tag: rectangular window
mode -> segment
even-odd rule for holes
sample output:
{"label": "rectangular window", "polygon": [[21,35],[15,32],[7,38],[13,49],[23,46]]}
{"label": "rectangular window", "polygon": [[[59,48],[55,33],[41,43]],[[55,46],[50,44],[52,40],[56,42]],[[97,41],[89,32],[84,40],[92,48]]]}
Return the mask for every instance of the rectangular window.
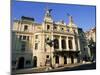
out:
{"label": "rectangular window", "polygon": [[49,58],[49,55],[47,55],[46,58]]}
{"label": "rectangular window", "polygon": [[51,29],[50,28],[49,24],[48,26],[47,24],[47,30]]}
{"label": "rectangular window", "polygon": [[27,43],[23,42],[21,44],[21,51],[25,51],[26,44]]}
{"label": "rectangular window", "polygon": [[35,39],[38,39],[38,35],[37,36],[36,34]]}
{"label": "rectangular window", "polygon": [[35,43],[35,49],[38,49],[38,43]]}
{"label": "rectangular window", "polygon": [[23,36],[23,40],[26,40],[26,36]]}
{"label": "rectangular window", "polygon": [[13,60],[12,63],[12,65],[16,65],[16,61]]}
{"label": "rectangular window", "polygon": [[23,39],[22,38],[21,34],[19,37],[19,40]]}
{"label": "rectangular window", "polygon": [[62,32],[64,29],[65,28],[61,28]]}
{"label": "rectangular window", "polygon": [[24,31],[28,30],[28,26],[26,24],[24,27]]}
{"label": "rectangular window", "polygon": [[31,62],[32,61],[28,60],[26,62],[27,65],[31,64]]}
{"label": "rectangular window", "polygon": [[27,36],[27,40],[29,40],[29,36]]}
{"label": "rectangular window", "polygon": [[58,27],[54,27],[54,30],[58,29],[56,28]]}

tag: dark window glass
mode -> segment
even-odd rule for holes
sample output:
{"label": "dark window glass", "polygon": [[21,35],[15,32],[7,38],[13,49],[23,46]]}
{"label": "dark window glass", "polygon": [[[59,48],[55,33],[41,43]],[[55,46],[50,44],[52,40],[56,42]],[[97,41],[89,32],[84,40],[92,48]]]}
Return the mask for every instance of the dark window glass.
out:
{"label": "dark window glass", "polygon": [[12,61],[12,65],[16,65],[16,61]]}
{"label": "dark window glass", "polygon": [[59,63],[59,56],[56,56],[55,59],[56,63],[60,64]]}
{"label": "dark window glass", "polygon": [[63,30],[64,30],[64,28],[60,29]]}
{"label": "dark window glass", "polygon": [[24,31],[28,30],[28,26],[25,25],[24,27]]}
{"label": "dark window glass", "polygon": [[36,35],[35,38],[38,39],[38,35]]}
{"label": "dark window glass", "polygon": [[72,44],[72,40],[68,40],[69,48],[70,49],[72,49],[73,48]]}
{"label": "dark window glass", "polygon": [[58,27],[54,27],[54,30],[58,29],[56,28]]}
{"label": "dark window glass", "polygon": [[54,42],[54,49],[59,49],[59,43],[58,39],[55,39]]}
{"label": "dark window glass", "polygon": [[62,49],[66,49],[66,41],[64,40],[60,41],[62,42]]}
{"label": "dark window glass", "polygon": [[27,40],[29,40],[29,36],[27,36]]}
{"label": "dark window glass", "polygon": [[47,30],[51,28],[49,27],[51,26],[47,25]]}
{"label": "dark window glass", "polygon": [[31,62],[32,61],[28,60],[27,59],[26,64],[31,64]]}
{"label": "dark window glass", "polygon": [[47,55],[46,58],[49,58],[49,55]]}
{"label": "dark window glass", "polygon": [[22,38],[21,34],[19,37],[20,41]]}
{"label": "dark window glass", "polygon": [[26,36],[23,36],[23,40],[26,40]]}
{"label": "dark window glass", "polygon": [[35,43],[35,49],[38,49],[38,43]]}
{"label": "dark window glass", "polygon": [[21,47],[21,51],[25,51],[26,43],[24,42],[22,42]]}

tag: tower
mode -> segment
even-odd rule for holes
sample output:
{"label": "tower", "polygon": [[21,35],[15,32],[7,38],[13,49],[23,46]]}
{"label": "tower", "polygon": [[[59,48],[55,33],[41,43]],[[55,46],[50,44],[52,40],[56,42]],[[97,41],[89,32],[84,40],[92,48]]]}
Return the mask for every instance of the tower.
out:
{"label": "tower", "polygon": [[51,14],[52,9],[48,9],[47,7],[46,12],[44,17],[43,26],[43,30],[52,30],[53,26],[53,20]]}

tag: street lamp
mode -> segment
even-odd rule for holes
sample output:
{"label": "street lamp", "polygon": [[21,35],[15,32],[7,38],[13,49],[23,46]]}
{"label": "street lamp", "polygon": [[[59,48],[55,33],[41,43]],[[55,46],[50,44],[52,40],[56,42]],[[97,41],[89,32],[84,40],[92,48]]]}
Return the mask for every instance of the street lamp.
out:
{"label": "street lamp", "polygon": [[48,36],[46,39],[46,45],[47,43],[50,47],[50,65],[52,68],[52,61],[51,52],[51,48],[54,44],[54,40],[51,40]]}
{"label": "street lamp", "polygon": [[95,61],[96,57],[96,54],[94,53],[96,53],[95,49],[96,51],[95,46],[96,48],[96,43],[91,40],[90,39],[88,46],[90,48],[91,56],[92,61]]}

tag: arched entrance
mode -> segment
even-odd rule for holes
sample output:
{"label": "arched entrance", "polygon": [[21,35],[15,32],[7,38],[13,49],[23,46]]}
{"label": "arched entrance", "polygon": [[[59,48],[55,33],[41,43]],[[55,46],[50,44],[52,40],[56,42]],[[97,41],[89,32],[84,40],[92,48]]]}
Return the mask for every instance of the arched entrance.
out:
{"label": "arched entrance", "polygon": [[54,41],[54,49],[59,49],[59,41],[60,40],[56,39]]}
{"label": "arched entrance", "polygon": [[71,56],[71,61],[72,65],[74,62],[74,58],[75,57]]}
{"label": "arched entrance", "polygon": [[59,64],[59,56],[56,56],[55,59],[56,63]]}
{"label": "arched entrance", "polygon": [[33,59],[34,67],[37,67],[37,57],[35,55]]}
{"label": "arched entrance", "polygon": [[67,58],[68,57],[64,56],[64,64],[67,64]]}
{"label": "arched entrance", "polygon": [[25,61],[24,57],[20,57],[18,61],[18,65],[17,68],[19,69],[23,69],[24,67],[24,61]]}

